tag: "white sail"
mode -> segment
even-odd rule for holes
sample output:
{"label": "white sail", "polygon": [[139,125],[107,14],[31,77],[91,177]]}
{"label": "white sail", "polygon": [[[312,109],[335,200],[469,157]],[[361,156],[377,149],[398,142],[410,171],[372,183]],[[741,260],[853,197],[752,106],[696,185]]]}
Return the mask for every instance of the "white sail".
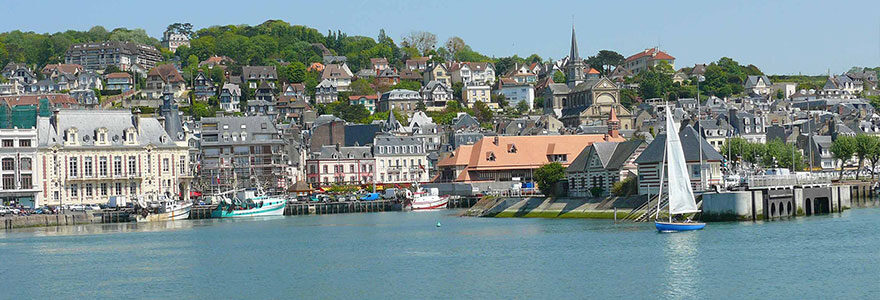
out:
{"label": "white sail", "polygon": [[671,110],[668,106],[666,112],[666,144],[668,171],[667,179],[668,184],[669,214],[678,214],[699,212],[695,200],[688,172],[679,134],[679,126],[674,122]]}

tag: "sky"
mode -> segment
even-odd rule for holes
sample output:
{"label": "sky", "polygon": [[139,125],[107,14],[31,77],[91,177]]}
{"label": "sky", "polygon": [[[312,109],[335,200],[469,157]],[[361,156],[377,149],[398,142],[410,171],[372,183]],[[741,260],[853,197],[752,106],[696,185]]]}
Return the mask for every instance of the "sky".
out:
{"label": "sky", "polygon": [[299,1],[295,0],[245,1],[216,0],[64,1],[31,0],[27,1],[4,1],[4,9],[0,14],[0,31],[22,30],[43,33],[69,30],[88,30],[91,26],[142,28],[158,39],[167,25],[176,22],[188,22],[199,28],[215,25],[238,24],[256,25],[272,18],[318,29],[322,33],[338,29],[348,34],[376,37],[381,28],[398,43],[404,34],[414,31],[427,31],[436,34],[441,44],[452,36],[459,36],[476,51],[491,56],[501,57],[517,54],[523,58],[535,52],[544,58],[560,59],[568,54],[572,24],[576,28],[580,57],[586,57],[604,49],[615,50],[626,57],[656,45],[676,58],[675,68],[715,61],[724,56],[730,57],[745,65],[754,64],[769,74],[811,74],[842,73],[854,66],[880,66],[880,0],[831,1],[767,1],[634,1],[624,0],[602,1],[548,1],[496,0],[350,1]]}

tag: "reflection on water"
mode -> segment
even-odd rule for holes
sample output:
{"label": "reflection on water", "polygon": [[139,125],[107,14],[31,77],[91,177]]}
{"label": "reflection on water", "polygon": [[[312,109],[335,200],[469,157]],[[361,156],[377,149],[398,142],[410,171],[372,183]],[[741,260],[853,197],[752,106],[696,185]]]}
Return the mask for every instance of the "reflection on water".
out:
{"label": "reflection on water", "polygon": [[670,299],[687,299],[694,298],[701,294],[696,290],[696,286],[700,279],[699,264],[697,257],[698,253],[697,245],[700,232],[680,232],[674,233],[659,234],[666,239],[664,251],[664,255],[666,259],[666,273],[664,276],[666,283],[665,298]]}
{"label": "reflection on water", "polygon": [[177,221],[154,222],[138,223],[131,222],[127,223],[91,224],[27,228],[8,231],[0,231],[0,238],[23,236],[45,237],[50,236],[84,235],[103,234],[138,232],[148,232],[189,229],[204,223],[203,221],[197,220],[181,220]]}

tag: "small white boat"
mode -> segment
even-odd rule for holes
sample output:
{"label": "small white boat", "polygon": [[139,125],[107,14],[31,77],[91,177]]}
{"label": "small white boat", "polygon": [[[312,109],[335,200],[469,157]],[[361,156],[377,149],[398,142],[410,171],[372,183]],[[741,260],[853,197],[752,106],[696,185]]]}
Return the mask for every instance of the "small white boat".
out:
{"label": "small white boat", "polygon": [[188,202],[166,201],[162,202],[146,206],[147,208],[142,209],[143,214],[138,214],[136,218],[136,222],[147,222],[168,221],[188,219],[193,204]]}
{"label": "small white boat", "polygon": [[422,210],[441,209],[445,209],[449,200],[448,196],[439,196],[439,192],[437,188],[430,188],[428,189],[422,189],[414,194],[412,205],[412,210]]}

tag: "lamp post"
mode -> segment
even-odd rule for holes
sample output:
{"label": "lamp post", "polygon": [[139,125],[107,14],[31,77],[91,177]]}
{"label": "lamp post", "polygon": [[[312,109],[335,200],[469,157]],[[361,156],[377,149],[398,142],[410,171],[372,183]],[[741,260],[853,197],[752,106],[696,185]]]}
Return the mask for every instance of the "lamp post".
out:
{"label": "lamp post", "polygon": [[706,169],[706,165],[704,164],[703,155],[702,145],[703,135],[703,131],[702,124],[700,124],[701,118],[701,114],[700,91],[699,86],[700,82],[705,80],[705,77],[701,75],[698,75],[697,80],[697,92],[696,99],[697,115],[696,122],[699,126],[699,131],[698,133],[699,137],[698,141],[700,170],[701,190],[705,191],[707,188],[707,182],[705,174]]}

